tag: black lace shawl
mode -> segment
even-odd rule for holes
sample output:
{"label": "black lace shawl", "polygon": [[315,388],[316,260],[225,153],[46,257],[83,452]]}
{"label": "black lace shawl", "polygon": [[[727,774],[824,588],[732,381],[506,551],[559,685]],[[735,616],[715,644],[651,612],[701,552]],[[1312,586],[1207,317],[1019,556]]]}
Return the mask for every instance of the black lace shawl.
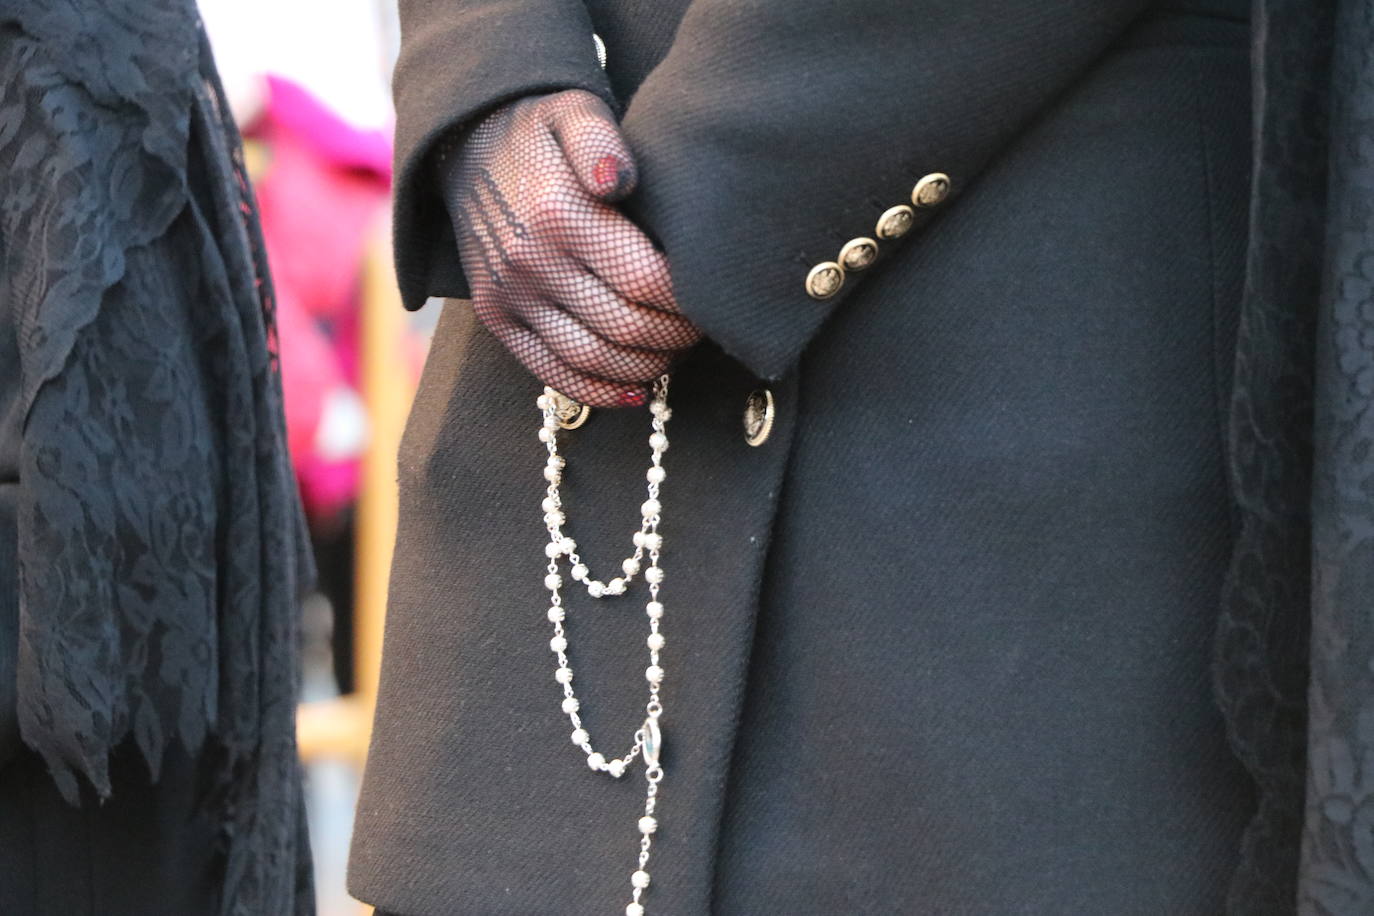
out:
{"label": "black lace shawl", "polygon": [[217,779],[208,801],[221,812],[226,869],[222,913],[260,916],[313,911],[294,730],[299,587],[312,574],[286,448],[273,339],[272,293],[239,145],[192,0],[0,0],[0,268],[0,298],[15,310],[24,419],[19,492],[20,624],[18,655],[18,717],[22,739],[45,759],[63,795],[76,802],[84,780],[100,796],[112,793],[106,761],[115,745],[134,741],[154,774],[172,741],[214,762]]}
{"label": "black lace shawl", "polygon": [[1237,916],[1295,912],[1337,916],[1374,913],[1374,0],[1262,0],[1256,5],[1255,159],[1250,250],[1231,408],[1231,480],[1239,511],[1237,547],[1223,600],[1217,646],[1216,684],[1235,748],[1257,781],[1261,807],[1249,830],[1227,910]]}

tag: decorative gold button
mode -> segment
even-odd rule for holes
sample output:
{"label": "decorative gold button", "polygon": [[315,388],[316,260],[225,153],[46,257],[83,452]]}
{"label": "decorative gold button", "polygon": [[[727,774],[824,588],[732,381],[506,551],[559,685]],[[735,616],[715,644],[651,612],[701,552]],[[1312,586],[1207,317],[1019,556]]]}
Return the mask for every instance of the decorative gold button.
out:
{"label": "decorative gold button", "polygon": [[879,239],[894,239],[905,235],[912,227],[914,220],[914,211],[909,205],[901,204],[890,208],[881,215],[876,226],[876,233]]}
{"label": "decorative gold button", "polygon": [[811,297],[820,300],[829,298],[839,291],[843,285],[845,277],[844,270],[838,262],[828,261],[816,265],[811,269],[806,279],[806,290]]}
{"label": "decorative gold button", "polygon": [[839,254],[839,262],[846,271],[857,271],[865,269],[876,260],[878,253],[878,243],[872,239],[865,237],[859,237],[851,240],[844,245]]}
{"label": "decorative gold button", "polygon": [[943,202],[949,193],[950,181],[947,174],[936,172],[922,177],[916,184],[912,193],[912,203],[918,207],[934,207]]}
{"label": "decorative gold button", "polygon": [[744,428],[747,444],[756,447],[767,441],[773,428],[775,415],[775,405],[772,393],[767,389],[760,389],[751,393],[747,400],[744,415]]}
{"label": "decorative gold button", "polygon": [[576,429],[586,422],[591,412],[591,408],[574,400],[558,391],[546,386],[544,390],[547,395],[554,399],[554,412],[562,429]]}

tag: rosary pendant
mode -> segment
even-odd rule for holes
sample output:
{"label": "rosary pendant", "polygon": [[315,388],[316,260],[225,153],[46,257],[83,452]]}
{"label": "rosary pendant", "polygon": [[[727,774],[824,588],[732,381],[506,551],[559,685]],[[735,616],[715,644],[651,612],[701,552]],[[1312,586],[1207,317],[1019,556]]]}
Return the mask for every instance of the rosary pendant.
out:
{"label": "rosary pendant", "polygon": [[[652,878],[646,869],[658,823],[656,816],[658,790],[664,774],[660,763],[663,708],[660,691],[665,674],[659,658],[666,641],[661,631],[664,609],[659,593],[663,582],[660,487],[667,476],[661,462],[668,445],[665,427],[672,414],[667,405],[668,377],[658,379],[651,402],[650,466],[646,472],[647,498],[641,506],[641,522],[631,539],[634,551],[620,563],[620,575],[605,580],[597,579],[577,552],[577,542],[563,531],[567,521],[560,489],[567,462],[558,454],[558,430],[576,429],[586,422],[590,409],[547,387],[537,401],[542,420],[538,438],[545,444],[548,455],[543,475],[548,485],[541,509],[548,536],[545,584],[551,594],[547,617],[555,632],[549,644],[558,661],[554,679],[563,689],[561,708],[573,727],[571,742],[583,751],[589,769],[619,779],[639,756],[644,759],[646,787],[644,814],[637,822],[640,846],[636,870],[631,874],[631,902],[625,907],[625,916],[645,916],[643,898]],[[645,610],[650,631],[646,640],[649,664],[645,670],[648,694],[643,725],[633,733],[631,748],[621,756],[609,758],[595,748],[581,717],[582,703],[575,690],[566,629],[567,616],[560,593],[565,583],[559,565],[565,557],[569,565],[569,578],[585,587],[590,597],[599,599],[623,595],[641,572],[649,590]]]}

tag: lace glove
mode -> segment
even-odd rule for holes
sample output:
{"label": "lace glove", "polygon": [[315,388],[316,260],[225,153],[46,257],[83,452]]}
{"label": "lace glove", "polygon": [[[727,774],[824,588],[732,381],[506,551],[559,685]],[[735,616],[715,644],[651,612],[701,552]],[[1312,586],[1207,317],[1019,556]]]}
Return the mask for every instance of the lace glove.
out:
{"label": "lace glove", "polygon": [[667,259],[635,224],[612,205],[631,192],[637,179],[633,159],[610,110],[597,96],[579,89],[523,99],[503,106],[441,150],[437,164],[443,196],[450,215],[477,316],[527,368],[548,385],[590,406],[637,406],[647,401],[649,383],[701,335],[676,307]]}

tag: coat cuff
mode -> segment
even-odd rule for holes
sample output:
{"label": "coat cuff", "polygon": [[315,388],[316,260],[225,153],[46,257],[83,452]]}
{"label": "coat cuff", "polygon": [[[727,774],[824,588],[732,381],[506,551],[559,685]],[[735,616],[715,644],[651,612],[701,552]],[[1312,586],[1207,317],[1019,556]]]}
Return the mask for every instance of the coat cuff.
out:
{"label": "coat cuff", "polygon": [[[847,301],[888,260],[909,256],[923,222],[947,207],[999,153],[1112,45],[1141,13],[1145,0],[988,0],[934,7],[921,17],[900,0],[865,3],[861,15],[837,17],[831,0],[740,5],[733,0],[694,0],[664,61],[647,78],[630,103],[622,125],[637,158],[640,180],[631,212],[665,248],[672,267],[675,293],[682,310],[702,331],[761,378],[778,379],[790,369],[830,315]],[[868,239],[878,255],[867,269],[861,255],[843,275],[824,273]]]}
{"label": "coat cuff", "polygon": [[615,108],[613,93],[598,61],[592,27],[583,3],[570,0],[476,0],[459,4],[441,0],[401,0],[402,43],[393,81],[397,114],[393,232],[398,284],[405,307],[417,310],[430,296],[467,298],[468,288],[459,260],[452,224],[431,168],[431,156],[438,143],[452,131],[472,123],[506,102],[528,96],[578,88],[594,93]]}

